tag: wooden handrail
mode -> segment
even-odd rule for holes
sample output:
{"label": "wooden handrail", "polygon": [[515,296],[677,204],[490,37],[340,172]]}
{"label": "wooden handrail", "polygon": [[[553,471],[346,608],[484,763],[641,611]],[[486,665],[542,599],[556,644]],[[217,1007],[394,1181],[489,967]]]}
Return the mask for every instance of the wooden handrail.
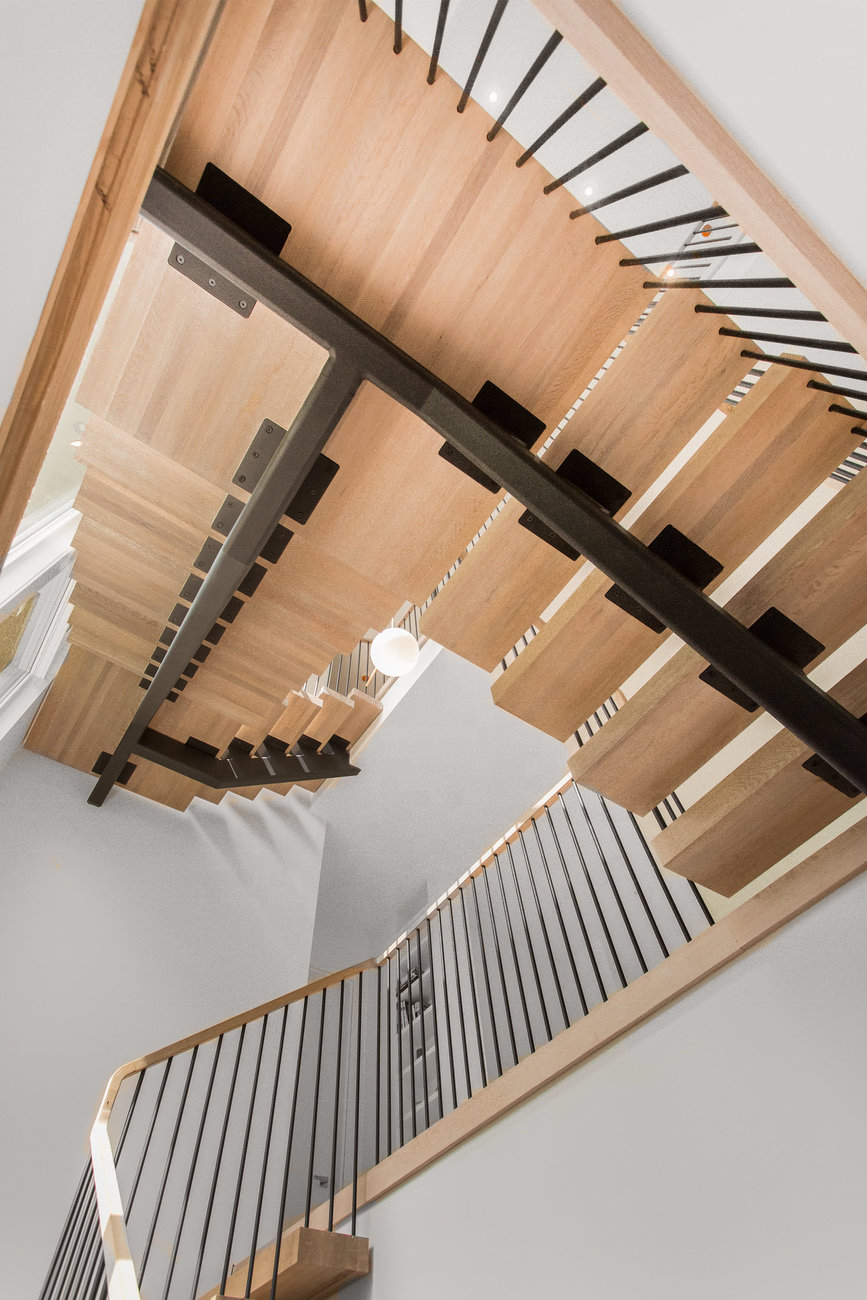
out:
{"label": "wooden handrail", "polygon": [[106,1086],[90,1135],[91,1156],[108,1284],[109,1300],[141,1300],[135,1270],[126,1232],[125,1219],[108,1128],[113,1106],[122,1083],[128,1078],[149,1067],[208,1042],[281,1008],[323,991],[378,965],[380,961],[372,958],[321,978],[297,989],[128,1062],[113,1073]]}

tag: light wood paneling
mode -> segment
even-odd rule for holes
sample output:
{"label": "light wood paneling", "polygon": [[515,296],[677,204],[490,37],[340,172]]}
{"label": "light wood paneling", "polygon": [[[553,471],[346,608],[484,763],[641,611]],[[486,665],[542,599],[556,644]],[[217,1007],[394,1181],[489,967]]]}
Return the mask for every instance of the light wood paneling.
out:
{"label": "light wood paneling", "polygon": [[[651,844],[661,865],[729,897],[845,812],[861,795],[851,799],[801,767],[812,752],[793,734],[781,731],[656,837]],[[862,715],[867,709],[867,664],[862,664],[828,692],[853,714]]]}
{"label": "light wood paneling", "polygon": [[[706,662],[685,646],[568,762],[574,778],[638,813],[646,813],[755,718],[698,679]],[[854,634],[864,622],[867,590],[867,476],[858,475],[731,600],[727,609],[747,626],[773,604],[826,646],[816,663]]]}
{"label": "light wood paneling", "polygon": [[[827,413],[827,397],[807,388],[803,374],[778,369],[767,372],[704,444],[687,465],[640,516],[631,530],[643,541],[648,542],[669,522],[724,564],[721,576],[707,588],[712,591],[828,474],[851,446],[851,436],[841,418]],[[597,570],[583,583],[492,687],[495,703],[563,741],[656,649],[659,637],[604,598],[611,581]]]}
{"label": "light wood paneling", "polygon": [[[742,340],[719,338],[720,318],[694,313],[694,295],[672,293],[665,296],[577,411],[545,456],[545,462],[555,469],[575,447],[631,490],[632,496],[621,514],[630,508],[712,414],[749,367],[740,355]],[[517,524],[525,506],[512,499],[491,524],[423,616],[422,632],[490,672],[576,572],[582,561],[574,562]]]}
{"label": "light wood paneling", "polygon": [[25,743],[28,749],[89,773],[102,750],[111,751],[120,739],[140,699],[139,676],[73,644],[55,680],[55,685],[48,694],[28,732]]}
{"label": "light wood paneling", "polygon": [[259,305],[247,320],[225,307],[165,263],[174,241],[143,219],[129,263],[78,392],[78,401],[93,413],[226,492],[232,490],[231,478],[264,419],[268,418],[286,428],[298,412],[326,357],[323,348]]}

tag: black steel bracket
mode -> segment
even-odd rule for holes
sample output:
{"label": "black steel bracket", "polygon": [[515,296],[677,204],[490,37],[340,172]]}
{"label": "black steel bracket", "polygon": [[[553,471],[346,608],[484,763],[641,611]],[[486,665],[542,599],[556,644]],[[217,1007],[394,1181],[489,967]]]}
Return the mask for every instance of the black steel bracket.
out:
{"label": "black steel bracket", "polygon": [[867,794],[867,733],[857,718],[626,529],[584,493],[565,480],[473,404],[163,171],[157,170],[141,208],[146,217],[327,350],[330,358],[214,561],[179,630],[167,629],[160,640],[170,648],[88,801],[100,805],[182,672],[204,641],[216,642],[212,631],[218,616],[259,554],[363,382],[371,382],[425,422],[482,472],[492,478],[627,594],[757,702],[857,788]]}

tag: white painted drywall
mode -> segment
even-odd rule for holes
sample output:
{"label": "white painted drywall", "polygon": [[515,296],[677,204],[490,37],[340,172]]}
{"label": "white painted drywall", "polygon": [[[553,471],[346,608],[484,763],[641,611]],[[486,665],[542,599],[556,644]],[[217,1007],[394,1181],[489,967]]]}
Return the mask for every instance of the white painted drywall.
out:
{"label": "white painted drywall", "polygon": [[118,789],[100,810],[86,805],[93,778],[22,750],[0,772],[0,1030],[0,1109],[4,1128],[0,1166],[0,1232],[4,1296],[36,1296],[85,1158],[90,1125],[107,1078],[123,1062],[306,983],[325,829],[313,812],[297,800],[254,804],[231,795],[218,807],[197,800],[184,815]]}
{"label": "white painted drywall", "polygon": [[867,7],[862,0],[835,0],[823,5],[813,0],[618,0],[622,9],[687,81],[746,150],[802,212],[854,273],[867,285],[867,254],[863,237],[867,174],[860,162],[867,120],[863,94],[863,59],[867,41]]}
{"label": "white painted drywall", "polygon": [[707,984],[359,1216],[358,1231],[372,1239],[373,1275],[341,1293],[349,1300],[473,1300],[560,1296],[594,1300],[845,1300],[862,1295],[867,1267],[864,1088],[867,1071],[867,1024],[862,1007],[867,968],[863,936],[867,920],[867,877],[862,876]]}
{"label": "white painted drywall", "polygon": [[383,951],[413,918],[468,869],[481,853],[563,776],[566,765],[565,746],[494,706],[487,673],[443,649],[365,749],[360,760],[361,774],[324,792],[314,805],[327,826],[312,962],[319,970],[334,970]]}

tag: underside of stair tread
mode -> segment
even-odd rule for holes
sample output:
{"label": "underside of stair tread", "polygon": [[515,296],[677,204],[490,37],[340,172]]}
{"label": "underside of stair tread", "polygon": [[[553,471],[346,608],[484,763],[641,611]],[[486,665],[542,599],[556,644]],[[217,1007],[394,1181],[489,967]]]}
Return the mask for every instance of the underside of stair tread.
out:
{"label": "underside of stair tread", "polygon": [[[646,813],[745,728],[757,715],[746,711],[698,678],[706,663],[685,646],[627,702],[610,722],[569,759],[572,776],[637,813]],[[842,490],[734,596],[727,608],[747,626],[773,605],[825,645],[812,668],[862,627],[867,601],[867,478],[858,476]]]}
{"label": "underside of stair tread", "polygon": [[[633,524],[632,532],[647,544],[669,523],[711,554],[725,567],[708,589],[720,584],[828,475],[851,444],[851,435],[840,418],[828,412],[825,395],[807,389],[800,372],[777,370],[764,375],[733,412],[715,429],[688,463]],[[497,705],[563,741],[658,647],[660,637],[605,598],[612,583],[598,570],[583,582],[522,653],[493,683],[492,694]]]}
{"label": "underside of stair tread", "polygon": [[[166,170],[193,190],[210,161],[293,224],[284,255],[291,265],[469,399],[490,380],[552,429],[652,299],[641,268],[621,268],[619,244],[595,245],[595,219],[569,225],[570,196],[542,196],[545,173],[536,160],[516,169],[520,148],[505,132],[489,144],[490,117],[473,101],[457,116],[454,84],[442,71],[432,87],[426,83],[426,55],[409,41],[399,61],[381,37],[389,24],[377,9],[363,25],[350,7],[299,6],[289,40],[281,22],[266,23],[251,46],[248,7],[226,6],[174,133]],[[84,614],[72,618],[74,646],[118,668],[125,686],[143,672],[172,616],[181,617],[194,595],[180,597],[200,553],[226,537],[217,520],[227,495],[243,503],[249,492],[234,475],[259,429],[268,420],[285,429],[301,408],[326,359],[325,349],[259,303],[244,319],[169,265],[173,239],[142,219],[76,396],[88,413],[76,573]],[[219,749],[227,734],[268,734],[281,701],[354,647],[371,627],[384,627],[406,600],[421,604],[482,525],[498,499],[439,456],[443,438],[374,385],[365,381],[324,448],[337,472],[309,517],[282,521],[294,534],[279,559],[265,563],[259,587],[217,623],[223,633],[181,695],[201,709],[196,736]],[[67,677],[58,678],[35,736],[41,752],[89,770],[107,743],[100,723],[89,721],[72,749],[46,723],[68,711]],[[156,785],[143,771],[135,781],[141,792],[180,807],[190,791],[170,772]],[[462,212],[431,238],[431,213]],[[121,712],[133,716],[138,687],[126,694]],[[314,47],[318,60],[300,76],[299,61]],[[402,149],[391,148],[398,127]]]}

